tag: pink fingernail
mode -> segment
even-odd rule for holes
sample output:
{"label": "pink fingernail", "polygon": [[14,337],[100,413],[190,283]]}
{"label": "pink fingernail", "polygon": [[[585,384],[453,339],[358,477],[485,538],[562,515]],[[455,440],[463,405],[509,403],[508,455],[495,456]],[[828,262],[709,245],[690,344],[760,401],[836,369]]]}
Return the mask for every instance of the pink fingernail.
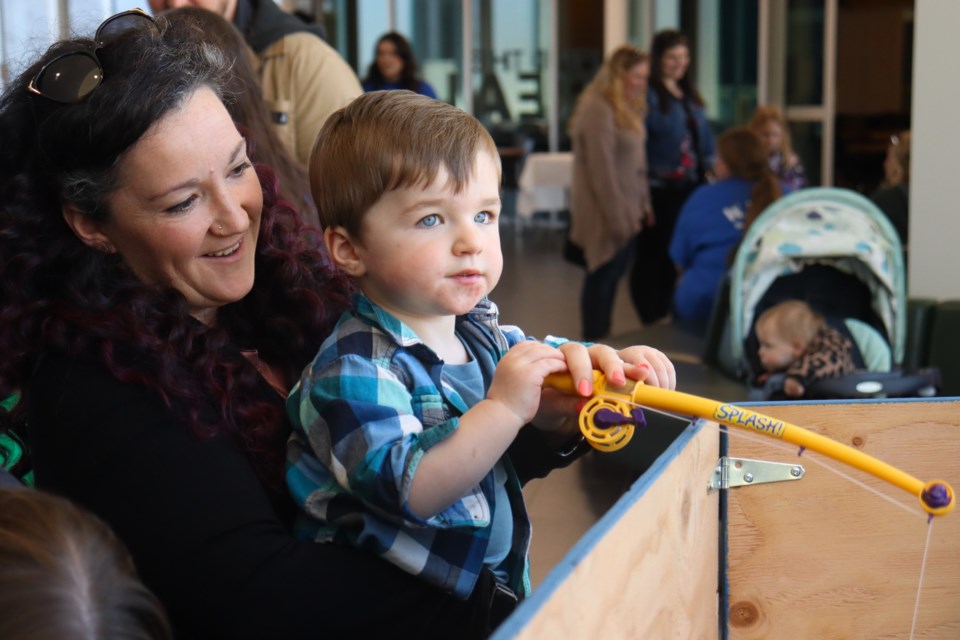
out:
{"label": "pink fingernail", "polygon": [[578,384],[577,389],[580,395],[584,396],[588,396],[592,394],[592,385],[591,381],[586,379],[582,379]]}
{"label": "pink fingernail", "polygon": [[624,372],[617,372],[610,376],[612,380],[616,385],[623,385],[626,380]]}

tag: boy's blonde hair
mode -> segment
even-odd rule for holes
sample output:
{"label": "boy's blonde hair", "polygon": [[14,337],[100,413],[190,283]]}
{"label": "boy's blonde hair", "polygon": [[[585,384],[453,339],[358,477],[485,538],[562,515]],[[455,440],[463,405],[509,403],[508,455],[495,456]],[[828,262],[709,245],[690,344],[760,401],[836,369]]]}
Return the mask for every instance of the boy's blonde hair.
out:
{"label": "boy's blonde hair", "polygon": [[776,305],[763,312],[757,321],[756,327],[767,326],[777,335],[786,341],[806,347],[817,333],[825,326],[825,321],[822,315],[800,300],[790,300]]}
{"label": "boy's blonde hair", "polygon": [[317,137],[311,156],[309,169],[311,192],[323,227],[343,227],[352,237],[359,238],[363,216],[385,193],[400,188],[430,184],[444,167],[448,171],[451,186],[456,193],[462,190],[474,172],[478,153],[485,150],[496,161],[499,180],[500,162],[495,143],[489,133],[473,116],[449,104],[405,90],[387,90],[363,94],[328,118]]}

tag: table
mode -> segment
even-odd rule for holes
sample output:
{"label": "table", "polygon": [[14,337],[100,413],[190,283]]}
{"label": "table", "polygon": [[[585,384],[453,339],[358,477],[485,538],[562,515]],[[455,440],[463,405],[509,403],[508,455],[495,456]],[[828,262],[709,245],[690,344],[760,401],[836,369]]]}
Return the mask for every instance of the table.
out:
{"label": "table", "polygon": [[517,207],[518,222],[521,219],[531,220],[536,212],[549,212],[551,224],[558,224],[558,212],[569,209],[569,197],[573,168],[573,152],[545,152],[543,153],[530,153],[526,159],[519,180],[519,189]]}

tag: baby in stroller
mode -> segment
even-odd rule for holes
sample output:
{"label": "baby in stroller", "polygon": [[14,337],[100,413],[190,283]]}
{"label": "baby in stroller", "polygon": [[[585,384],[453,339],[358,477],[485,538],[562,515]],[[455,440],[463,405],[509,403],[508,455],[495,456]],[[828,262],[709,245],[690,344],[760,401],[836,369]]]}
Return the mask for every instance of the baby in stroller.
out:
{"label": "baby in stroller", "polygon": [[855,367],[852,354],[854,347],[851,340],[826,323],[823,315],[814,311],[805,302],[798,300],[788,300],[766,310],[758,319],[755,326],[756,335],[759,342],[758,357],[766,372],[757,379],[763,383],[771,373],[784,372],[783,393],[790,398],[801,398],[811,383],[821,379],[839,377],[854,371]]}
{"label": "baby in stroller", "polygon": [[[902,368],[906,339],[906,285],[902,249],[894,228],[875,205],[858,194],[844,189],[816,188],[801,190],[778,200],[764,211],[745,234],[730,273],[730,354],[739,374],[748,383],[750,399],[903,397],[935,394],[936,372],[905,372]],[[775,375],[761,362],[758,321],[766,311],[789,300],[800,300],[843,338],[837,344],[851,343],[848,352],[854,366],[845,364],[829,376],[813,376],[800,380],[802,389],[779,373]]]}
{"label": "baby in stroller", "polygon": [[[753,320],[743,341],[743,365],[751,400],[767,400],[866,397],[871,394],[858,392],[856,383],[892,369],[893,350],[884,324],[873,308],[871,291],[860,279],[829,264],[807,264],[795,273],[782,275],[775,279],[754,307]],[[775,338],[785,338],[791,348],[780,362],[765,361],[764,341],[776,342]]]}

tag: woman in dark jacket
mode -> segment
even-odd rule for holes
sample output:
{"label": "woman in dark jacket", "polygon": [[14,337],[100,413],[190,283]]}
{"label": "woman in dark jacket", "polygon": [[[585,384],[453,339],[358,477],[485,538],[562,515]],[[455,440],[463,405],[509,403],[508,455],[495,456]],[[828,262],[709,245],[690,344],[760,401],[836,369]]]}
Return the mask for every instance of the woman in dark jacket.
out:
{"label": "woman in dark jacket", "polygon": [[[244,140],[221,102],[229,66],[215,47],[166,38],[163,20],[132,10],[107,19],[93,39],[61,40],[9,85],[0,102],[0,318],[0,394],[21,390],[23,398],[9,420],[26,420],[37,486],[68,497],[106,521],[129,548],[143,581],[164,603],[178,638],[301,638],[386,635],[483,637],[491,625],[492,583],[479,585],[470,601],[458,601],[368,553],[337,546],[298,541],[291,533],[294,508],[283,483],[283,462],[288,432],[282,396],[314,354],[348,301],[346,286],[302,236],[299,215],[278,200],[273,172],[265,166],[251,167]],[[525,428],[511,450],[521,478],[529,479],[567,461]]]}
{"label": "woman in dark jacket", "polygon": [[645,324],[661,321],[669,315],[676,274],[668,250],[677,216],[686,199],[695,188],[706,181],[706,175],[714,160],[714,138],[706,118],[703,100],[693,84],[690,71],[690,44],[685,35],[672,29],[656,33],[651,48],[651,72],[646,122],[650,191],[653,209],[653,225],[645,230],[639,238],[632,281],[636,287],[632,292],[639,316]]}

